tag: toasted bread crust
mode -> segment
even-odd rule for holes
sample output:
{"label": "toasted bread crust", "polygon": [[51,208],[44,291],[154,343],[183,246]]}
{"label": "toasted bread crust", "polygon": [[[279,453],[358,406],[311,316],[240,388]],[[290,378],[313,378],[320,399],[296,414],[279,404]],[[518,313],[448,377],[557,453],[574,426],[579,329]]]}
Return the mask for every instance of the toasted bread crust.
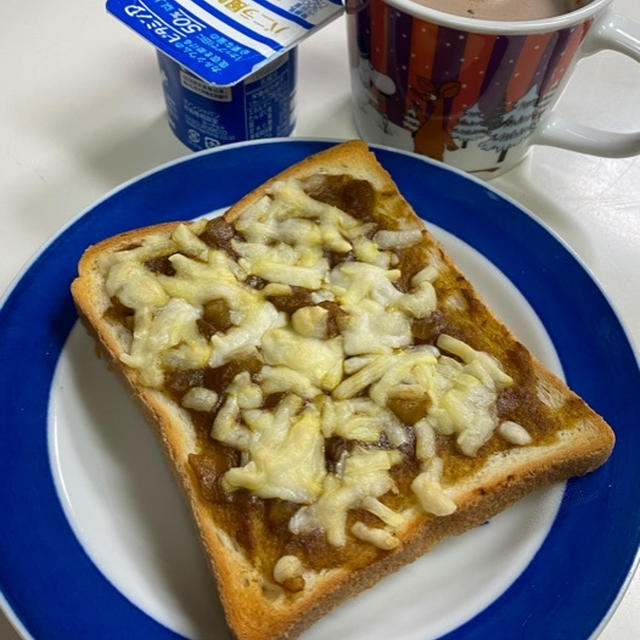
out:
{"label": "toasted bread crust", "polygon": [[[241,640],[274,640],[278,638],[293,638],[332,608],[418,557],[442,539],[462,532],[485,521],[531,491],[572,476],[582,475],[596,468],[606,460],[613,446],[615,436],[603,419],[591,410],[581,425],[563,433],[551,443],[494,456],[476,473],[460,482],[454,496],[458,509],[450,516],[429,519],[414,527],[401,540],[400,545],[369,566],[355,572],[339,568],[325,571],[306,587],[303,593],[291,599],[273,600],[264,592],[261,577],[226,533],[218,528],[210,515],[211,506],[199,493],[196,480],[188,462],[188,455],[194,451],[195,431],[178,406],[160,392],[138,385],[134,372],[120,363],[123,348],[112,328],[102,317],[107,304],[97,263],[99,257],[126,247],[151,233],[170,232],[178,223],[169,223],[127,232],[88,248],[79,264],[79,276],[72,284],[72,293],[80,316],[115,368],[122,376],[161,437],[172,465],[186,491],[217,581],[222,602],[232,631]],[[249,206],[260,199],[275,180],[309,176],[316,173],[347,174],[370,181],[377,191],[388,194],[386,205],[388,213],[415,225],[417,216],[399,194],[391,178],[377,163],[364,143],[353,141],[334,147],[309,158],[286,170],[243,198],[224,215],[230,223]],[[534,359],[534,370],[538,380],[552,392],[563,398],[578,399],[564,384]],[[495,325],[506,339],[518,345],[516,338],[494,317]],[[456,268],[445,254],[444,259],[450,269]]]}

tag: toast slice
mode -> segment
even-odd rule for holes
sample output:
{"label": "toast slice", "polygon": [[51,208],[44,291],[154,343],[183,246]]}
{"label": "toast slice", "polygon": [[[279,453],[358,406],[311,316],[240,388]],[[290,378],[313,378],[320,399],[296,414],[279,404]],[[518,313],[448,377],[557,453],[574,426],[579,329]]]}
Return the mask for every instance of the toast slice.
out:
{"label": "toast slice", "polygon": [[293,638],[334,606],[424,553],[439,541],[481,523],[534,489],[591,471],[605,462],[615,442],[611,428],[562,382],[544,368],[491,312],[424,226],[365,144],[352,140],[297,163],[246,196],[219,219],[160,225],[127,232],[87,248],[71,290],[80,316],[117,370],[121,373],[158,432],[185,489],[214,572],[230,628],[240,640]]}

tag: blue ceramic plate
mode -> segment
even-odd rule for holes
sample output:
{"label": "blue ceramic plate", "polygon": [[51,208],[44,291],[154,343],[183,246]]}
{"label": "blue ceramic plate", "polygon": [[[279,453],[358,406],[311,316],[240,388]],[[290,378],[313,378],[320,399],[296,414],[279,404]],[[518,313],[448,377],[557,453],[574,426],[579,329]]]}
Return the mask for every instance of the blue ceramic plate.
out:
{"label": "blue ceramic plate", "polygon": [[[3,482],[0,491],[0,582],[7,611],[26,636],[39,640],[82,638],[100,639],[181,637],[184,627],[154,614],[115,579],[103,559],[109,555],[109,544],[98,561],[86,539],[87,522],[81,523],[65,491],[64,470],[54,468],[67,458],[52,453],[51,432],[62,418],[66,387],[83,382],[69,378],[53,387],[58,362],[85,356],[83,348],[91,343],[67,341],[77,318],[68,290],[82,252],[90,244],[127,229],[172,220],[193,218],[225,207],[283,168],[333,143],[292,139],[231,146],[186,158],[134,180],[94,205],[65,229],[36,258],[7,296],[0,311],[0,406],[4,407],[0,437],[0,465]],[[534,322],[540,322],[569,384],[615,427],[618,443],[606,466],[555,491],[558,501],[542,537],[510,581],[477,610],[440,629],[439,637],[458,640],[511,637],[584,640],[595,634],[615,604],[633,566],[640,539],[640,492],[635,461],[640,445],[637,417],[640,413],[640,378],[637,362],[620,322],[594,280],[566,247],[521,208],[482,183],[410,154],[379,148],[375,152],[420,216],[436,227],[445,244],[457,242],[496,273],[497,288],[513,289]],[[417,627],[402,637],[432,639],[434,633]],[[219,629],[210,629],[210,637],[228,637],[221,621]],[[384,581],[376,588],[385,600],[390,582]],[[106,407],[110,401],[110,383],[104,381]],[[440,553],[455,553],[455,543]],[[80,457],[93,455],[87,448]]]}

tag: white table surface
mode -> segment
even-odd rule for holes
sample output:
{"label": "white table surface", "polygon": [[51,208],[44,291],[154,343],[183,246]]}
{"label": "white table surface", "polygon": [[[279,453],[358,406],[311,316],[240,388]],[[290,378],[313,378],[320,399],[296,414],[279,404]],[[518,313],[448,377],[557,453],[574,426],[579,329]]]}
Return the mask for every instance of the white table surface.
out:
{"label": "white table surface", "polygon": [[[0,5],[0,55],[3,87],[0,107],[0,290],[6,289],[26,261],[72,217],[119,184],[155,166],[189,153],[167,127],[160,81],[152,48],[106,13],[103,0],[1,0]],[[538,146],[524,163],[491,183],[520,201],[555,231],[572,247],[598,280],[626,326],[637,348],[640,342],[640,158],[604,159]],[[357,138],[350,111],[345,25],[342,18],[308,40],[300,48],[297,136]],[[619,131],[640,130],[640,66],[619,54],[604,52],[580,63],[560,104],[563,114],[579,118],[582,122]],[[640,574],[636,574],[614,615],[599,636],[603,640],[640,639]],[[640,22],[639,0],[617,0],[616,9]],[[18,636],[0,612],[0,640],[17,640]]]}

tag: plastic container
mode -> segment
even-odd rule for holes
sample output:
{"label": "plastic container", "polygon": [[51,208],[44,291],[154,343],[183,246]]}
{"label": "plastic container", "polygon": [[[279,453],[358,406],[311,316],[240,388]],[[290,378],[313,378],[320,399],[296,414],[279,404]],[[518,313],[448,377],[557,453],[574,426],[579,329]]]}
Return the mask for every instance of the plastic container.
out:
{"label": "plastic container", "polygon": [[161,52],[157,52],[169,123],[174,133],[186,146],[195,151],[243,140],[291,135],[295,125],[295,95],[297,68],[296,63],[296,49],[294,48],[280,56],[245,79],[232,86],[221,86],[207,83]]}

